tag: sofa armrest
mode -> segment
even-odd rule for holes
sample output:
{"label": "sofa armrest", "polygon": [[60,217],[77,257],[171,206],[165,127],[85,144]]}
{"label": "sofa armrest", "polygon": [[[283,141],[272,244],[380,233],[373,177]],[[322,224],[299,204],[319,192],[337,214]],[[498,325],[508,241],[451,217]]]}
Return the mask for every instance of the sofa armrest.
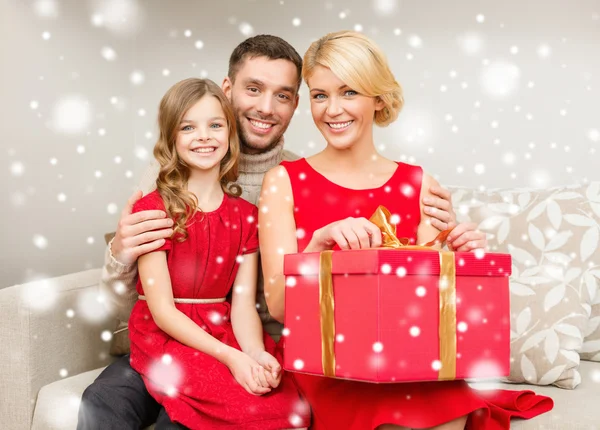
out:
{"label": "sofa armrest", "polygon": [[111,360],[108,353],[109,343],[101,337],[103,331],[112,332],[117,322],[108,314],[99,295],[100,268],[59,277],[0,289],[0,415],[3,429],[30,429],[37,393],[43,386],[69,375],[74,375],[109,364]]}

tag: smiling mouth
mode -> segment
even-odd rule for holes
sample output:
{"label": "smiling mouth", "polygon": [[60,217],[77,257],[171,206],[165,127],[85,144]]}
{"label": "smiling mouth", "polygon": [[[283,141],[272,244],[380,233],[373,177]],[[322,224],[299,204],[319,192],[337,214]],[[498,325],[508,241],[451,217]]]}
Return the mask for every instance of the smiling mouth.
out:
{"label": "smiling mouth", "polygon": [[216,151],[216,147],[202,147],[194,149],[193,148],[192,152],[199,153],[211,153],[215,151]]}
{"label": "smiling mouth", "polygon": [[252,126],[260,130],[261,131],[267,131],[271,129],[274,125],[274,124],[261,121],[253,119],[248,118],[248,120]]}
{"label": "smiling mouth", "polygon": [[329,122],[325,123],[329,126],[329,128],[336,131],[340,131],[346,129],[355,121],[351,120],[350,121],[344,122],[338,122],[332,123],[334,122]]}

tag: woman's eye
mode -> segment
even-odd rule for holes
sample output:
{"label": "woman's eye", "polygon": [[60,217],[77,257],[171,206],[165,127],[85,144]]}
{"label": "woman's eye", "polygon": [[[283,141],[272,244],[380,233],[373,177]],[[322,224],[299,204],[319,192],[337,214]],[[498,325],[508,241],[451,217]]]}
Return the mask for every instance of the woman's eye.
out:
{"label": "woman's eye", "polygon": [[347,90],[346,92],[345,90],[345,95],[348,96],[354,96],[358,94],[356,91],[352,90]]}
{"label": "woman's eye", "polygon": [[314,99],[321,100],[325,99],[327,97],[323,94],[315,94],[313,97]]}

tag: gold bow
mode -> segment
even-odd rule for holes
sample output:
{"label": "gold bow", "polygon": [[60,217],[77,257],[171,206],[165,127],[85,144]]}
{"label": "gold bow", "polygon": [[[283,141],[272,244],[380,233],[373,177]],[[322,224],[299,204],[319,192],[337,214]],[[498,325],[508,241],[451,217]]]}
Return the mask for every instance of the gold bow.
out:
{"label": "gold bow", "polygon": [[[441,366],[438,372],[438,380],[452,380],[456,377],[456,279],[454,253],[439,250],[440,260],[439,295],[439,334],[440,360]],[[334,314],[335,302],[333,289],[332,268],[332,250],[321,252],[320,257],[319,281],[320,317],[322,348],[322,359],[323,375],[335,378],[335,319]],[[382,231],[382,248],[389,248],[397,250],[421,250],[434,251],[433,246],[438,244],[443,245],[452,229],[441,231],[433,241],[420,245],[409,245],[409,239],[396,237],[396,226],[390,222],[391,215],[388,209],[380,205],[370,219]]]}

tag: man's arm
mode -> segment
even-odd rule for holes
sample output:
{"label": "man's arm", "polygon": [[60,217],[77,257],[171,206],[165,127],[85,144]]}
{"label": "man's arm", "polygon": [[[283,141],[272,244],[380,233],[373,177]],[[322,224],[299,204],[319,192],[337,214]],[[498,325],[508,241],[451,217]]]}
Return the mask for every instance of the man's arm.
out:
{"label": "man's arm", "polygon": [[172,220],[167,218],[164,211],[155,210],[143,211],[132,214],[133,205],[142,197],[142,192],[146,194],[151,191],[154,186],[158,172],[158,162],[153,162],[146,171],[140,183],[140,190],[135,192],[129,199],[121,214],[115,236],[108,245],[105,252],[105,260],[100,282],[100,289],[106,298],[109,309],[120,321],[127,321],[136,298],[137,260],[139,256],[157,249],[163,245],[165,239],[172,235]]}

